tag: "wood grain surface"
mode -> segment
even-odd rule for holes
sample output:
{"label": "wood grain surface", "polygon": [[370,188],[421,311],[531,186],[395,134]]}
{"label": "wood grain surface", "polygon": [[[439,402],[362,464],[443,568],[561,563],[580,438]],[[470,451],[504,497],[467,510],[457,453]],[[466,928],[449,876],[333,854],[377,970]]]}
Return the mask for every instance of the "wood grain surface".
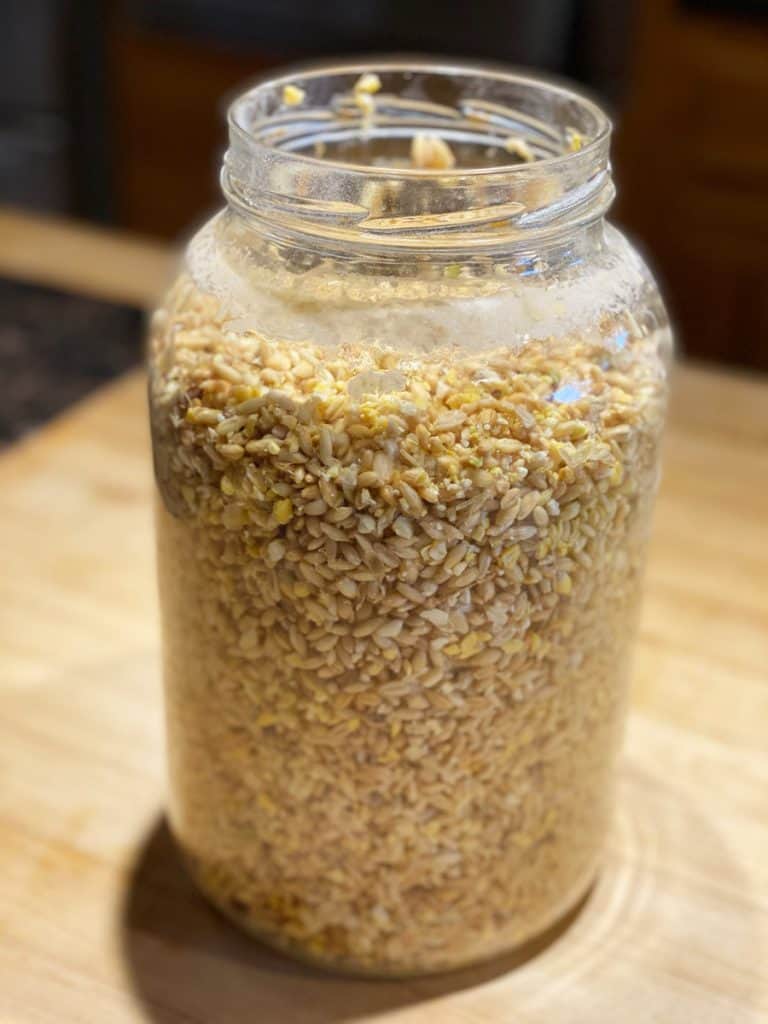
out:
{"label": "wood grain surface", "polygon": [[[577,917],[523,964],[512,958],[455,974],[405,982],[350,981],[301,967],[245,938],[202,903],[182,874],[163,820],[162,722],[151,516],[151,476],[142,380],[135,374],[108,387],[0,458],[0,1016],[1,1024],[337,1024],[362,1021],[385,1024],[759,1024],[768,1016],[768,382],[687,367],[677,371],[664,475],[657,515],[615,826],[599,880]],[[157,284],[150,276],[122,286],[149,300]]]}
{"label": "wood grain surface", "polygon": [[167,245],[126,233],[118,234],[78,222],[35,215],[0,206],[0,273],[26,280],[128,304],[150,306],[170,280],[175,260],[173,253]]}

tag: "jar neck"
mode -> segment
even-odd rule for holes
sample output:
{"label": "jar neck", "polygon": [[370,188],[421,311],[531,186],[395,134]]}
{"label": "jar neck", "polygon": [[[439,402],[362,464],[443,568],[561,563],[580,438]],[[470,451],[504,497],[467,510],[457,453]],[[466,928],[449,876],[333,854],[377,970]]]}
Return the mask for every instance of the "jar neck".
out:
{"label": "jar neck", "polygon": [[[264,81],[235,101],[229,112],[230,143],[222,170],[222,188],[231,207],[270,241],[332,258],[371,257],[378,261],[427,258],[438,262],[467,261],[505,253],[526,255],[569,244],[602,219],[614,195],[609,164],[610,122],[595,104],[570,90],[531,77],[464,66],[378,61],[373,65],[348,64],[306,70]],[[410,161],[416,147],[439,139],[438,166],[414,167]],[[359,88],[364,74],[382,84],[374,94]]]}

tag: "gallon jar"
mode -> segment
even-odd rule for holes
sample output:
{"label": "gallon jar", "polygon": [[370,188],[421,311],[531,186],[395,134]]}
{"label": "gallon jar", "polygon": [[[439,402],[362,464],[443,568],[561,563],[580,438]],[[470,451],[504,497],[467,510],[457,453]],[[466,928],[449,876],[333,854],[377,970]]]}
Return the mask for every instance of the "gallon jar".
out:
{"label": "gallon jar", "polygon": [[348,971],[403,975],[454,967],[516,947],[554,923],[581,899],[595,876],[609,821],[664,414],[670,334],[657,289],[641,259],[604,217],[613,195],[608,159],[610,124],[598,107],[570,90],[525,76],[464,66],[381,62],[373,66],[324,66],[263,82],[233,102],[222,179],[226,206],[189,243],[183,270],[152,322],[150,392],[156,474],[172,827],[194,878],[209,899],[244,928],[295,955]]}

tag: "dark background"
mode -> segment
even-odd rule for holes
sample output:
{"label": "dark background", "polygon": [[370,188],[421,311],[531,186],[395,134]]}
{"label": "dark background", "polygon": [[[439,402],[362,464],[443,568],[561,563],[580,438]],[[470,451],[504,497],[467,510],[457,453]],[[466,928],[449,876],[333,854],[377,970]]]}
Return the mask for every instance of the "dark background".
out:
{"label": "dark background", "polygon": [[223,112],[225,97],[255,74],[281,62],[318,56],[398,51],[490,58],[569,76],[593,89],[617,121],[614,160],[620,198],[613,215],[649,256],[662,282],[685,351],[691,356],[768,370],[768,0],[516,0],[458,3],[411,0],[122,0],[0,0],[0,202],[78,217],[175,240],[218,205],[217,167],[225,142]]}

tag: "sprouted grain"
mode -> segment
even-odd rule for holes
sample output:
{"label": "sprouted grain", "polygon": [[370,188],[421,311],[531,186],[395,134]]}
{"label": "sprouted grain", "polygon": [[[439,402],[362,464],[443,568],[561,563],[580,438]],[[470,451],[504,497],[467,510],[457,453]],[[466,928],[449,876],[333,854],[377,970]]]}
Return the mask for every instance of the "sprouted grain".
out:
{"label": "sprouted grain", "polygon": [[524,162],[533,162],[535,159],[535,155],[526,141],[519,137],[514,136],[507,139],[505,143],[505,147],[506,151],[516,156]]}
{"label": "sprouted grain", "polygon": [[414,136],[411,145],[411,163],[414,168],[420,170],[448,170],[455,166],[456,160],[453,152],[447,142],[438,136],[433,134],[418,133]]}
{"label": "sprouted grain", "polygon": [[283,103],[287,106],[297,106],[302,104],[305,99],[305,91],[294,84],[290,83],[283,87],[282,95]]}

